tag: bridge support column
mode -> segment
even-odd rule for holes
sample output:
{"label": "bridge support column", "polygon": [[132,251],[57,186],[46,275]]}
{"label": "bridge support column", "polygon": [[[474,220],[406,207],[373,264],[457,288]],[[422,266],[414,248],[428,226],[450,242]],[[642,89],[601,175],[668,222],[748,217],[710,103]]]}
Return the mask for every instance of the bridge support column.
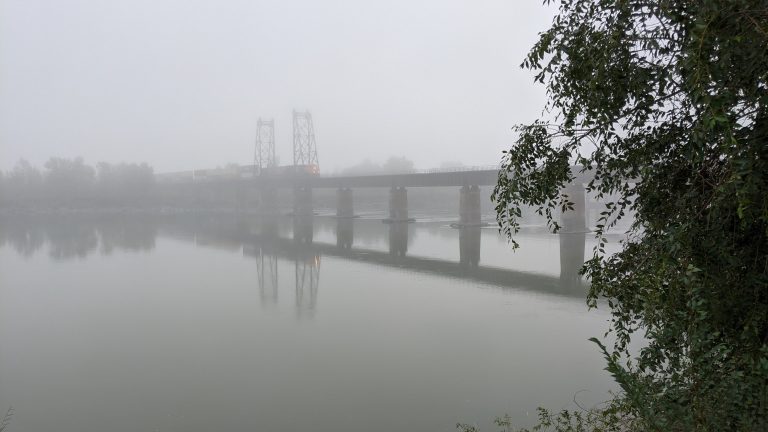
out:
{"label": "bridge support column", "polygon": [[573,210],[569,210],[561,213],[561,233],[580,233],[587,232],[586,213],[586,198],[585,189],[583,185],[579,183],[573,183],[564,188],[562,192],[568,196],[569,201],[573,202]]}
{"label": "bridge support column", "polygon": [[259,213],[266,215],[274,215],[278,213],[278,197],[277,190],[274,188],[264,187],[259,190]]}
{"label": "bridge support column", "polygon": [[262,237],[266,239],[277,239],[279,236],[279,215],[275,213],[271,214],[264,215],[260,219],[258,227],[258,234]]}
{"label": "bridge support column", "polygon": [[337,191],[337,217],[342,218],[349,218],[354,217],[353,198],[353,194],[352,189],[348,188],[339,188]]}
{"label": "bridge support column", "polygon": [[247,191],[245,185],[239,182],[235,185],[234,198],[234,203],[233,207],[236,212],[240,212],[248,209],[248,205],[247,200]]}
{"label": "bridge support column", "polygon": [[293,208],[294,212],[294,216],[298,217],[309,216],[313,215],[312,196],[312,189],[309,187],[298,187],[294,189],[294,203]]}
{"label": "bridge support column", "polygon": [[460,189],[459,204],[459,226],[479,226],[482,224],[481,219],[481,207],[480,190],[477,185],[468,186],[466,185]]}
{"label": "bridge support column", "polygon": [[409,222],[414,220],[408,217],[408,206],[407,191],[405,187],[393,187],[390,189],[389,206],[389,218],[384,221],[393,223],[400,222]]}
{"label": "bridge support column", "polygon": [[299,215],[293,217],[293,238],[295,242],[310,244],[313,242],[313,219],[312,215],[305,215],[297,216]]}
{"label": "bridge support column", "polygon": [[580,286],[581,282],[581,276],[579,273],[585,261],[585,245],[586,233],[563,233],[559,235],[560,257],[560,276],[561,286],[566,289],[570,289]]}

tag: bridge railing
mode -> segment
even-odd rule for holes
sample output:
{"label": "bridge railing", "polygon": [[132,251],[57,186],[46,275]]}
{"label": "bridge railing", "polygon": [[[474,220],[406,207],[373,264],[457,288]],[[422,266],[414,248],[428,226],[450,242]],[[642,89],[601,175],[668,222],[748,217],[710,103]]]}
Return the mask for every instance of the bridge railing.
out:
{"label": "bridge railing", "polygon": [[[179,172],[159,173],[155,175],[155,179],[160,183],[207,183],[225,180],[232,180],[253,178],[253,172],[246,170],[206,169],[208,170],[191,170]],[[391,175],[424,174],[461,172],[500,170],[500,165],[480,165],[476,166],[467,166],[442,168],[419,169],[396,171],[374,171],[366,173],[349,173],[342,172],[323,174],[318,177],[325,178],[354,177],[361,177]]]}

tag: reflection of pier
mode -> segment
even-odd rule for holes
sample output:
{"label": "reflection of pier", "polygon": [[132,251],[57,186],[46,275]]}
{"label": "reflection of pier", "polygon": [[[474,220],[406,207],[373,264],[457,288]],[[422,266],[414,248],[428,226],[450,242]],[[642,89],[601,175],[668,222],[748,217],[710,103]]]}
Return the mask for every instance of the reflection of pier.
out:
{"label": "reflection of pier", "polygon": [[313,314],[316,305],[319,282],[320,256],[316,254],[294,259],[295,270],[296,308],[298,314]]}
{"label": "reflection of pier", "polygon": [[257,263],[257,270],[260,295],[262,304],[276,304],[278,299],[278,278],[277,257],[269,254],[260,248],[254,251]]}
{"label": "reflection of pier", "polygon": [[459,228],[460,263],[464,266],[475,267],[479,266],[481,243],[481,232],[479,226],[467,226]]}
{"label": "reflection of pier", "polygon": [[[460,262],[407,255],[409,223],[394,223],[389,225],[389,251],[383,251],[357,247],[353,247],[354,219],[337,219],[336,234],[336,244],[314,242],[303,235],[309,229],[294,225],[296,239],[271,236],[268,232],[246,236],[246,244],[243,249],[245,255],[257,257],[264,253],[294,261],[296,265],[297,307],[311,309],[316,302],[320,255],[407,270],[429,273],[506,287],[546,291],[578,296],[583,296],[586,286],[578,272],[584,261],[585,234],[565,234],[560,236],[560,277],[480,265],[481,227],[462,227],[459,232]],[[303,222],[311,225],[311,217]]]}
{"label": "reflection of pier", "polygon": [[[281,259],[288,259],[294,268],[294,277],[283,278],[283,283],[294,278],[297,283],[297,305],[308,310],[314,308],[317,298],[320,259],[322,255],[412,271],[422,272],[502,286],[582,297],[587,286],[578,273],[584,261],[586,234],[560,234],[559,239],[560,277],[480,265],[482,228],[470,225],[455,231],[438,230],[454,240],[458,233],[459,261],[409,256],[408,251],[415,230],[424,229],[425,225],[403,223],[383,224],[374,220],[343,218],[302,217],[293,219],[295,239],[291,239],[290,222],[281,217],[245,218],[239,216],[207,214],[195,214],[169,217],[151,216],[114,217],[96,216],[0,218],[0,244],[7,242],[21,254],[30,255],[48,243],[50,256],[56,259],[66,259],[98,252],[105,254],[115,250],[146,251],[153,249],[157,235],[191,242],[202,247],[241,252],[255,258],[259,291],[264,304],[275,303],[278,299],[278,269]],[[315,243],[312,235],[335,231],[335,240],[330,243]],[[353,246],[363,244],[380,244],[388,239],[390,243],[378,250]]]}

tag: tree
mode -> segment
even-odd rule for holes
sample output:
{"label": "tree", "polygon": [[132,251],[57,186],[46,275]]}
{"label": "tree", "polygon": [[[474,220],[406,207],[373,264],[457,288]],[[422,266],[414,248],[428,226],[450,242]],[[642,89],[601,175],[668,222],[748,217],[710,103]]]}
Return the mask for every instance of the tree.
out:
{"label": "tree", "polygon": [[[582,270],[593,283],[587,302],[594,308],[603,297],[612,312],[611,330],[617,339],[611,348],[598,342],[623,393],[615,403],[635,419],[634,427],[650,430],[768,430],[768,138],[768,6],[764,0],[643,1],[561,0],[551,28],[542,33],[523,63],[547,89],[550,120],[515,127],[520,137],[502,159],[502,169],[494,194],[500,229],[512,239],[518,231],[522,205],[531,205],[547,216],[553,231],[559,229],[553,215],[572,206],[562,189],[580,173],[570,170],[574,163],[593,176],[586,189],[608,201],[597,226],[598,246]],[[603,253],[606,231],[631,210],[636,216],[620,253],[610,256]],[[647,341],[637,354],[629,353],[628,342],[638,331]]]}
{"label": "tree", "polygon": [[102,162],[97,165],[97,176],[99,192],[103,201],[126,205],[145,204],[151,200],[154,184],[154,169],[145,163],[125,163],[113,164]]}
{"label": "tree", "polygon": [[95,171],[93,167],[85,164],[82,158],[69,159],[53,157],[49,159],[45,164],[46,171],[45,175],[46,191],[49,195],[49,200],[53,202],[57,202],[68,205],[76,204],[92,197],[93,188],[95,183]]}
{"label": "tree", "polygon": [[43,185],[43,176],[39,169],[31,165],[28,161],[21,159],[16,164],[12,170],[6,175],[3,184],[3,192],[1,197],[3,205],[14,204],[18,204],[21,202],[33,202],[40,199]]}
{"label": "tree", "polygon": [[348,175],[360,175],[383,174],[406,173],[414,172],[414,162],[404,157],[390,156],[383,164],[379,164],[366,159],[357,164],[342,170],[341,173]]}
{"label": "tree", "polygon": [[382,166],[382,173],[409,173],[414,171],[414,163],[410,160],[403,156],[399,157],[393,156],[387,159]]}

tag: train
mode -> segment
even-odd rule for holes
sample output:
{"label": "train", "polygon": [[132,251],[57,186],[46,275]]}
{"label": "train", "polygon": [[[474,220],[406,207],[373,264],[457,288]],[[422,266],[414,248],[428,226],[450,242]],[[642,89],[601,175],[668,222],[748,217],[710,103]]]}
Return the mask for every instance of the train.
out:
{"label": "train", "polygon": [[320,176],[319,166],[315,164],[297,165],[269,167],[258,169],[253,165],[230,166],[223,168],[193,170],[167,173],[160,173],[156,174],[156,179],[161,182],[170,183],[202,182],[254,178],[260,176],[277,177],[316,176]]}

